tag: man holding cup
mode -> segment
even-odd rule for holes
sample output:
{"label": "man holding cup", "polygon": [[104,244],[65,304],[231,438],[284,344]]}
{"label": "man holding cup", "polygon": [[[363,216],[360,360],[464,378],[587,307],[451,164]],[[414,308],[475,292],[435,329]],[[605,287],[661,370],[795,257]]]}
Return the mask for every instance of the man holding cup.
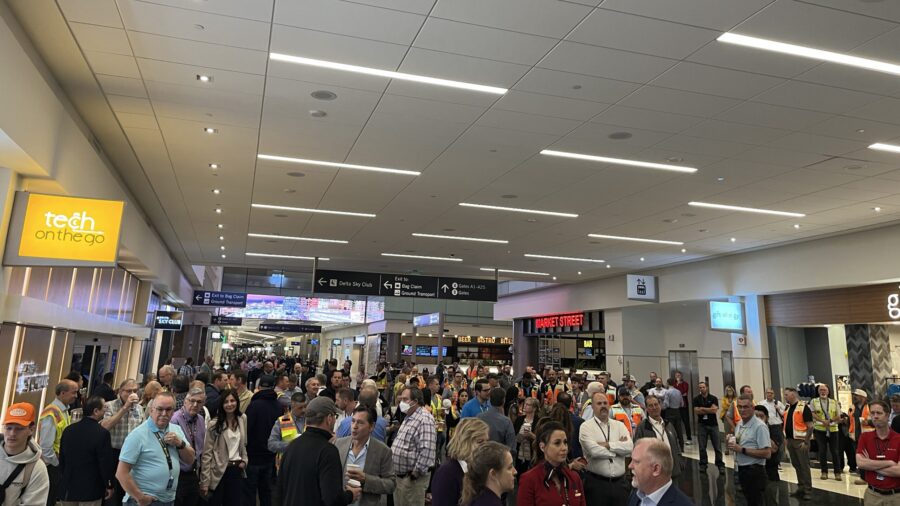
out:
{"label": "man holding cup", "polygon": [[[103,419],[99,424],[110,432],[113,454],[115,461],[119,460],[121,449],[127,435],[144,422],[143,415],[139,402],[138,386],[134,379],[127,379],[120,384],[116,399],[105,403]],[[109,504],[121,504],[125,493],[118,481],[114,479],[115,490],[112,498],[106,502]]]}
{"label": "man holding cup", "polygon": [[353,505],[364,506],[377,506],[386,504],[388,495],[393,494],[396,486],[396,479],[393,469],[391,449],[371,436],[377,416],[373,408],[365,405],[359,405],[352,414],[351,436],[336,439],[334,445],[338,450],[345,473],[345,483],[350,487],[360,487],[362,491],[361,498]]}

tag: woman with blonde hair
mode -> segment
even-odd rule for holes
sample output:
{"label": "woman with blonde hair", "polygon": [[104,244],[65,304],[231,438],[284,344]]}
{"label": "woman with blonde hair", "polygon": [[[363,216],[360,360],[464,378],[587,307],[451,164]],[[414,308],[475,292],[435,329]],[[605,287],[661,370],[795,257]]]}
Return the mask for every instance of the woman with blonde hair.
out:
{"label": "woman with blonde hair", "polygon": [[[727,413],[730,407],[734,404],[737,397],[735,389],[732,385],[726,385],[724,395],[720,403],[719,418],[723,423],[726,432],[729,428],[729,424],[727,420]],[[725,444],[724,454],[729,456],[730,451]]]}
{"label": "woman with blonde hair", "polygon": [[442,464],[435,473],[432,482],[432,506],[459,506],[464,477],[468,469],[468,464],[472,459],[477,451],[489,440],[489,427],[483,420],[476,418],[465,418],[460,421],[448,446],[448,460]]}
{"label": "woman with blonde hair", "polygon": [[538,399],[529,397],[524,400],[524,414],[517,419],[514,423],[514,429],[516,433],[517,451],[517,457],[516,468],[519,473],[523,473],[530,469],[534,457],[533,445],[536,438],[537,422],[538,424],[540,405]]}
{"label": "woman with blonde hair", "polygon": [[471,461],[468,471],[465,476],[460,504],[464,506],[502,506],[501,498],[504,494],[512,492],[515,487],[515,478],[517,473],[513,463],[512,455],[507,447],[499,443],[491,441],[481,447]]}

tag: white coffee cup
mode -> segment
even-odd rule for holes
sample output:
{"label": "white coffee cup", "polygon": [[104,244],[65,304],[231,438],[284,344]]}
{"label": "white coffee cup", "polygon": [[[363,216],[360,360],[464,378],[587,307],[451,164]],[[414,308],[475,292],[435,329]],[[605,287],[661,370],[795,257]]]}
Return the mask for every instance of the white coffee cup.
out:
{"label": "white coffee cup", "polygon": [[350,487],[358,488],[361,487],[361,483],[358,481],[354,479],[349,479],[347,483]]}

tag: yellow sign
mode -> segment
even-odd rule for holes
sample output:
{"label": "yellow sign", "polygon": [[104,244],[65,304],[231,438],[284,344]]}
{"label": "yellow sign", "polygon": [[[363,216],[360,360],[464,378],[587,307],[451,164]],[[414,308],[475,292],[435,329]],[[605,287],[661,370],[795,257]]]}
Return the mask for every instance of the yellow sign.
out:
{"label": "yellow sign", "polygon": [[584,340],[583,345],[584,347],[588,348],[592,348],[593,346],[593,342],[590,340]]}
{"label": "yellow sign", "polygon": [[29,194],[23,224],[18,253],[20,257],[28,257],[103,263],[116,263],[124,202],[38,194]]}

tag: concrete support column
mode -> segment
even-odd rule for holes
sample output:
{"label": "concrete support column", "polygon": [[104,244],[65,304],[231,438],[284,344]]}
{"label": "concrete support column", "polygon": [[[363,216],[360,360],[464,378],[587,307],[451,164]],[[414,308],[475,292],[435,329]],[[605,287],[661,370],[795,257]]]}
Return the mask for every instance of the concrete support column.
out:
{"label": "concrete support column", "polygon": [[513,321],[513,362],[512,366],[516,376],[519,376],[524,371],[526,366],[537,366],[538,358],[538,337],[526,337],[524,334],[524,321],[518,319]]}

